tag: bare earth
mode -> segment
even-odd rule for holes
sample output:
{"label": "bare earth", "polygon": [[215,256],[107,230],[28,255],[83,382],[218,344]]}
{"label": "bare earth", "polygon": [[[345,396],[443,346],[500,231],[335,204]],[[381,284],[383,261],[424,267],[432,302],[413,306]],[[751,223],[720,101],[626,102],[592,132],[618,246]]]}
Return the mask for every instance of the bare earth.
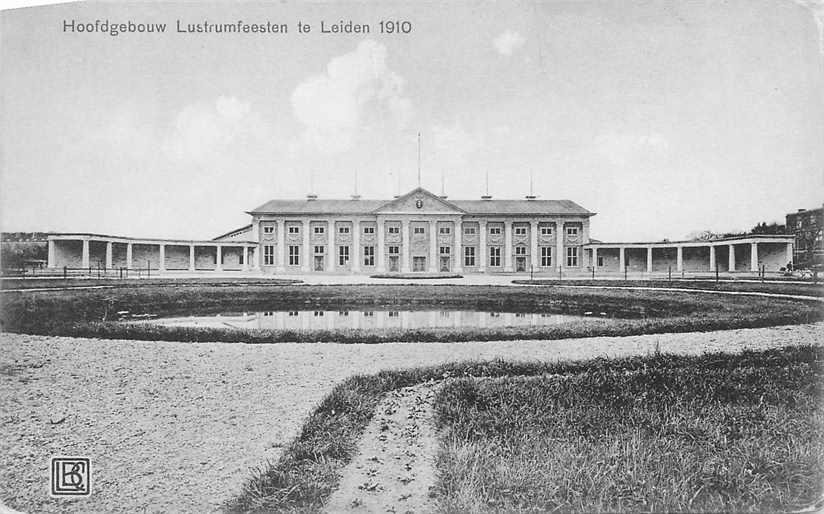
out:
{"label": "bare earth", "polygon": [[[8,507],[27,512],[201,512],[218,510],[222,502],[236,494],[250,469],[278,457],[284,445],[294,437],[310,411],[333,386],[353,374],[470,359],[554,360],[644,354],[654,351],[657,343],[662,351],[693,354],[708,351],[736,351],[799,344],[821,344],[824,323],[808,325],[702,333],[537,341],[360,345],[314,344],[249,345],[212,343],[204,344],[97,340],[0,334],[0,456],[0,500]],[[54,455],[78,455],[92,458],[92,496],[81,499],[53,499],[48,496],[48,458]]]}

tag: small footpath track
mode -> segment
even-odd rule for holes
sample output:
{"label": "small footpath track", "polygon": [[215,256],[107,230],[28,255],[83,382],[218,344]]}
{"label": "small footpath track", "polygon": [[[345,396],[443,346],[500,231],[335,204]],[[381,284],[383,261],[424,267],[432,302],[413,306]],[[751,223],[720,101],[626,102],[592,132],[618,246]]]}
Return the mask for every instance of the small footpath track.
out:
{"label": "small footpath track", "polygon": [[416,513],[432,512],[435,508],[429,493],[436,483],[435,468],[435,452],[438,446],[433,419],[433,403],[435,395],[440,386],[440,382],[429,382],[389,392],[376,409],[375,414],[360,441],[358,454],[343,471],[338,489],[333,493],[325,509],[328,513],[349,512],[365,512]]}

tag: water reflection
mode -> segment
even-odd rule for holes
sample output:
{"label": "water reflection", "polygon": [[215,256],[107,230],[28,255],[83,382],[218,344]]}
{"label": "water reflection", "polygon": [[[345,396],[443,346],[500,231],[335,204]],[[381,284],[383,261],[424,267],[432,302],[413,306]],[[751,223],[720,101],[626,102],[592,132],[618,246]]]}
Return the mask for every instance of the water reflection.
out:
{"label": "water reflection", "polygon": [[396,311],[375,310],[353,311],[333,311],[314,310],[310,311],[267,311],[247,313],[161,318],[154,319],[146,322],[168,326],[250,329],[299,330],[316,330],[394,328],[408,329],[427,328],[472,328],[544,326],[555,325],[585,318],[585,316],[545,313],[523,313],[501,312],[434,310]]}

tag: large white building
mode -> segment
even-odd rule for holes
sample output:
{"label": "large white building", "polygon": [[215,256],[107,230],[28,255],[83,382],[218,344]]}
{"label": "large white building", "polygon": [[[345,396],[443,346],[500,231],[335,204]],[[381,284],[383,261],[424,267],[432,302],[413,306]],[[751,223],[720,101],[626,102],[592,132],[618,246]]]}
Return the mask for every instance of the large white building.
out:
{"label": "large white building", "polygon": [[485,195],[478,200],[450,200],[419,187],[391,200],[341,199],[320,199],[311,194],[305,200],[272,200],[248,212],[252,223],[209,241],[141,239],[93,234],[50,234],[48,267],[87,268],[91,267],[141,269],[163,271],[240,270],[274,274],[335,273],[493,273],[498,272],[535,273],[576,272],[599,273],[620,272],[757,271],[763,268],[773,272],[792,260],[793,236],[746,236],[708,241],[606,243],[590,239],[590,218],[595,214],[569,200],[540,200],[531,195],[522,200],[497,200]]}

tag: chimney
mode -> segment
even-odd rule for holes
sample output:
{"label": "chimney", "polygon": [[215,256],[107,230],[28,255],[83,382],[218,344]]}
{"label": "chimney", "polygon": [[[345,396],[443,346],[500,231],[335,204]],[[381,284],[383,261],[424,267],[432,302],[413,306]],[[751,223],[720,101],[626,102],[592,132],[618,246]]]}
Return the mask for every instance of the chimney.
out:
{"label": "chimney", "polygon": [[528,201],[533,201],[537,199],[537,196],[536,196],[532,194],[528,194],[530,195],[526,195],[525,198]]}
{"label": "chimney", "polygon": [[318,195],[311,193],[313,194],[308,194],[306,197],[308,202],[309,201],[313,201],[317,200],[318,196]]}
{"label": "chimney", "polygon": [[487,194],[481,196],[481,200],[488,201],[492,199],[492,196]]}

